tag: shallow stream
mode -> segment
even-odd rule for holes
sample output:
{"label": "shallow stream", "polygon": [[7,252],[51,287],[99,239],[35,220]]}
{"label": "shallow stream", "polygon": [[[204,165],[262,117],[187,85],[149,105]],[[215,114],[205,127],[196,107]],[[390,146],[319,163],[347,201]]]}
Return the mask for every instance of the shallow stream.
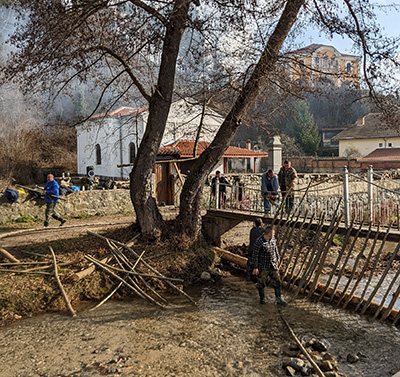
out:
{"label": "shallow stream", "polygon": [[[172,305],[170,309],[162,310],[137,298],[127,301],[111,301],[93,311],[82,307],[75,319],[63,313],[47,314],[28,319],[0,329],[0,356],[1,364],[0,377],[61,376],[87,377],[108,375],[115,376],[249,376],[283,376],[281,346],[293,341],[280,316],[278,308],[274,303],[272,290],[267,290],[268,301],[267,305],[259,305],[254,284],[244,281],[243,276],[230,276],[217,283],[213,282],[187,290],[198,302],[197,306],[192,305],[179,296],[165,294]],[[331,346],[329,352],[338,359],[340,372],[348,376],[380,377],[391,376],[400,370],[400,331],[324,304],[315,304],[299,298],[280,310],[298,337],[308,335],[327,340]],[[365,356],[357,363],[351,364],[346,361],[347,354],[359,352]]]}

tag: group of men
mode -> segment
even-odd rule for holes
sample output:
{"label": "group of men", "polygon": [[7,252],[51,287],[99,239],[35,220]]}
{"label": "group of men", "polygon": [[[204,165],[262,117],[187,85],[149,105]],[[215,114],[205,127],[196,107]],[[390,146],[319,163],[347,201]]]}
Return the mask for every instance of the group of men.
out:
{"label": "group of men", "polygon": [[294,195],[293,190],[297,176],[297,172],[291,165],[290,161],[285,160],[283,165],[280,169],[277,176],[271,168],[262,175],[261,190],[264,201],[264,215],[268,215],[271,210],[271,206],[276,203],[279,196],[279,188],[283,197],[282,198],[285,202],[285,210],[287,213],[291,211],[294,203]]}

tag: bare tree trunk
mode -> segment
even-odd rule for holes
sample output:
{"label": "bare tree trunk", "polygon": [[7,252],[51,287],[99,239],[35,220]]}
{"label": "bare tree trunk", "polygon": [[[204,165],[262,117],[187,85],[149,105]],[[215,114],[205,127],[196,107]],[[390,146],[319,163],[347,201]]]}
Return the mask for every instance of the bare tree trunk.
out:
{"label": "bare tree trunk", "polygon": [[268,75],[274,67],[278,58],[278,55],[283,43],[292,27],[305,0],[289,0],[272,35],[271,36],[250,78],[237,99],[210,146],[206,149],[193,166],[182,191],[180,201],[180,211],[178,219],[181,230],[189,236],[197,238],[201,230],[200,205],[201,195],[205,182],[212,169],[218,162],[229,145],[234,135],[240,124],[240,119],[244,116],[255,101],[260,91],[265,84]]}
{"label": "bare tree trunk", "polygon": [[152,196],[151,181],[153,167],[156,160],[158,149],[161,142],[167,120],[172,98],[178,53],[188,14],[190,0],[177,0],[172,11],[171,17],[166,29],[159,73],[157,85],[150,100],[149,107],[149,115],[144,136],[140,146],[135,164],[130,175],[130,191],[131,199],[135,209],[137,220],[143,235],[150,237],[159,237],[162,231],[164,223],[157,207],[155,200]]}

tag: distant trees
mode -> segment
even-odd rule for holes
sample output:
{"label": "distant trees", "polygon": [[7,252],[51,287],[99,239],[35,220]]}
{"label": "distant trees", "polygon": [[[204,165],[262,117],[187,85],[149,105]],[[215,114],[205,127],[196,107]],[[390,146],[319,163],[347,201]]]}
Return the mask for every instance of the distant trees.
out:
{"label": "distant trees", "polygon": [[313,115],[310,113],[309,104],[305,101],[299,101],[296,106],[295,114],[294,112],[293,117],[295,133],[295,139],[299,145],[307,155],[314,155],[318,150],[321,140],[319,131],[316,123],[315,123]]}

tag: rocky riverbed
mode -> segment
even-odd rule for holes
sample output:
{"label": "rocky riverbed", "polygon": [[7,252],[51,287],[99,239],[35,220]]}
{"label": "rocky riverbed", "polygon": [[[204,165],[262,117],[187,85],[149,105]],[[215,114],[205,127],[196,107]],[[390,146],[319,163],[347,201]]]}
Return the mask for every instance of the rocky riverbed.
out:
{"label": "rocky riverbed", "polygon": [[[94,311],[88,310],[93,304],[80,308],[77,318],[71,318],[63,313],[47,314],[28,319],[0,329],[0,358],[2,362],[1,377],[56,376],[73,377],[116,376],[239,376],[284,376],[283,363],[288,360],[287,349],[293,347],[294,342],[281,318],[278,307],[273,303],[273,291],[268,289],[269,302],[265,305],[259,305],[253,284],[244,281],[243,276],[228,276],[218,282],[210,281],[187,291],[198,301],[196,307],[178,296],[167,295],[172,304],[170,309],[159,309],[139,299],[109,302]],[[327,306],[314,304],[301,299],[280,310],[300,339],[319,339],[329,344],[329,353],[337,362],[339,373],[351,377],[376,377],[391,376],[400,370],[400,334],[397,330]],[[358,360],[348,357],[359,354]]]}

